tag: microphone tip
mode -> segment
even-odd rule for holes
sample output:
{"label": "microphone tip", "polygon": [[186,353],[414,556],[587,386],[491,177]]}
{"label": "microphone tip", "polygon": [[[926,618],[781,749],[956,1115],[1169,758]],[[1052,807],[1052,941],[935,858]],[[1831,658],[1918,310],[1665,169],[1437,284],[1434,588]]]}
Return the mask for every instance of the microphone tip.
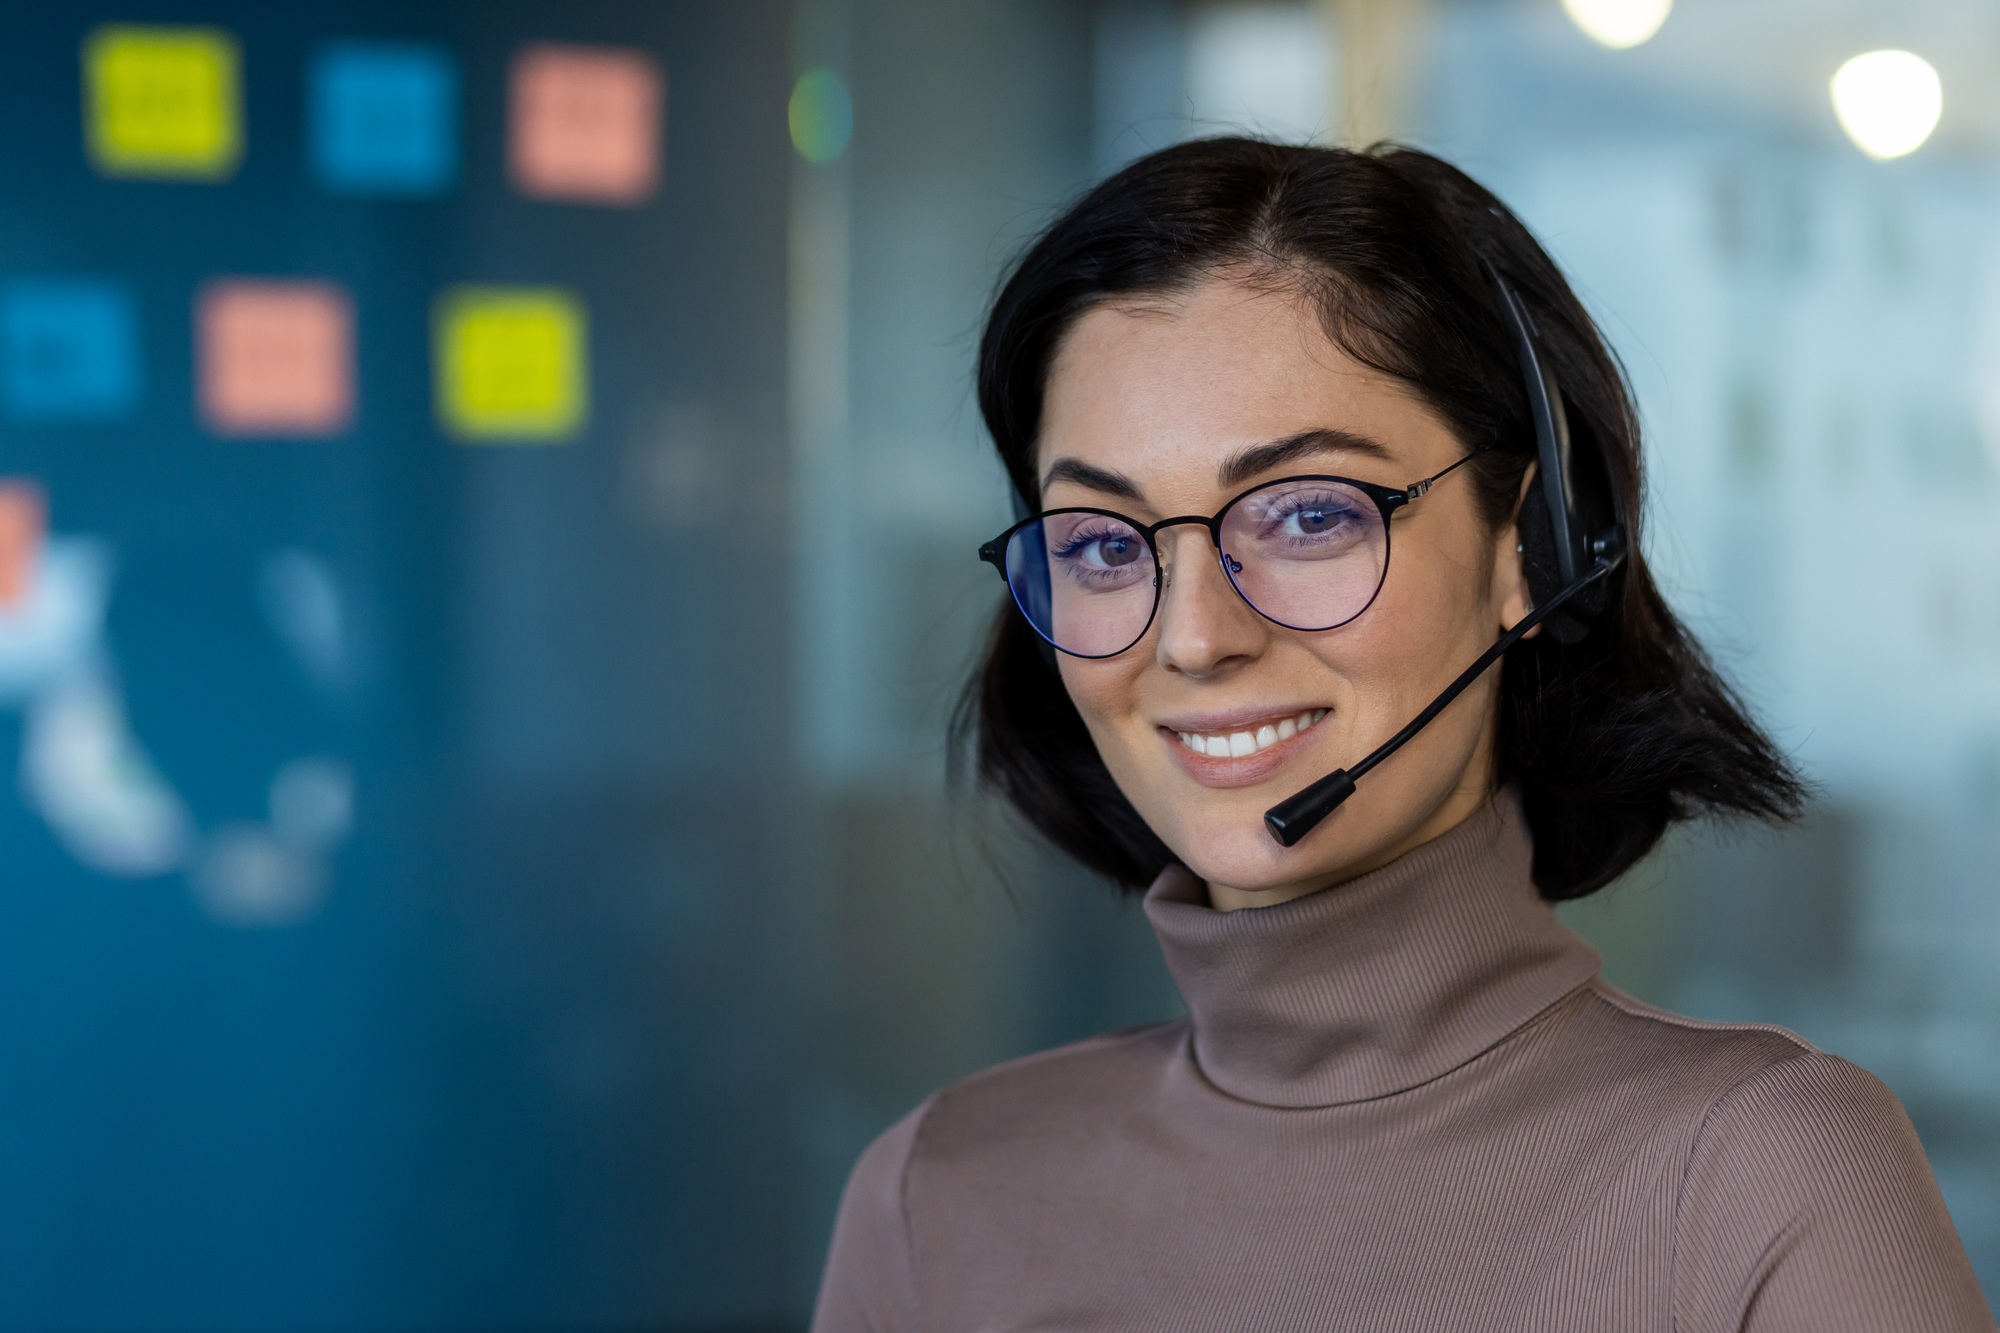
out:
{"label": "microphone tip", "polygon": [[1301,834],[1294,832],[1276,810],[1265,813],[1264,821],[1270,833],[1281,845],[1289,848],[1295,844]]}
{"label": "microphone tip", "polygon": [[1265,812],[1266,827],[1280,844],[1288,848],[1295,845],[1355,791],[1355,782],[1346,770],[1337,770]]}

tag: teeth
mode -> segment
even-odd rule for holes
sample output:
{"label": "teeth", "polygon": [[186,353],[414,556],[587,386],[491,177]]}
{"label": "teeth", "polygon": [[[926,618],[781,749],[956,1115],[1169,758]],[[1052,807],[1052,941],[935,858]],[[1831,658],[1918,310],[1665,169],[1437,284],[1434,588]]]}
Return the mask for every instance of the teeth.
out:
{"label": "teeth", "polygon": [[1250,755],[1306,730],[1325,717],[1327,709],[1307,710],[1273,724],[1261,725],[1255,732],[1243,731],[1227,734],[1204,735],[1188,732],[1177,733],[1182,744],[1197,753],[1219,757],[1240,757]]}

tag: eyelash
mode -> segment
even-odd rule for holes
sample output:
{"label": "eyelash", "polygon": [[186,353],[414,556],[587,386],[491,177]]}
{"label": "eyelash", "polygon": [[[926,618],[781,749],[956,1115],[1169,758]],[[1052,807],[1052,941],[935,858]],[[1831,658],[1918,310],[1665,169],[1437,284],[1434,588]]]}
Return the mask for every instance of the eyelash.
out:
{"label": "eyelash", "polygon": [[1336,523],[1354,522],[1362,517],[1355,506],[1344,497],[1329,494],[1316,496],[1300,495],[1289,495],[1265,514],[1266,522],[1282,523],[1304,512],[1316,510],[1325,513]]}
{"label": "eyelash", "polygon": [[1067,558],[1092,545],[1107,539],[1115,534],[1104,532],[1093,532],[1080,528],[1072,533],[1054,552],[1058,557]]}

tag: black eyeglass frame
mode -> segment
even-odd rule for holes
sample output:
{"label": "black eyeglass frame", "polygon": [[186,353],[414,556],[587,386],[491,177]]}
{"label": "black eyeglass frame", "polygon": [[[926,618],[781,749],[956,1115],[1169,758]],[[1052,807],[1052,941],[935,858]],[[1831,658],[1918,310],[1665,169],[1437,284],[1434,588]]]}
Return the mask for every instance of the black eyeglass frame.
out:
{"label": "black eyeglass frame", "polygon": [[[1172,526],[1197,525],[1207,528],[1220,565],[1233,590],[1257,615],[1283,628],[1309,633],[1326,632],[1354,622],[1372,606],[1386,582],[1392,550],[1392,521],[1394,514],[1426,494],[1436,483],[1491,447],[1482,444],[1431,476],[1399,488],[1331,474],[1297,474],[1258,483],[1232,497],[1213,516],[1185,515],[1170,517],[1148,525],[1115,511],[1085,506],[1060,507],[1026,517],[978,548],[979,559],[994,566],[1005,584],[1016,611],[1044,641],[1065,654],[1087,660],[1103,660],[1123,654],[1144,639],[1158,615],[1166,567],[1156,539],[1158,533]],[[1382,566],[1375,589],[1361,607],[1344,619],[1325,626],[1294,626],[1260,609],[1235,579],[1237,571],[1221,547],[1221,528],[1229,512],[1241,501],[1267,489],[1295,482],[1330,482],[1352,487],[1370,498],[1379,510],[1383,524],[1384,544]],[[1045,519],[1066,514],[1093,514],[1125,524],[1144,538],[1155,565],[1152,605],[1146,621],[1131,641],[1113,653],[1083,654],[1062,647],[1041,630],[1020,606],[1006,567],[1006,551],[1015,534]]]}

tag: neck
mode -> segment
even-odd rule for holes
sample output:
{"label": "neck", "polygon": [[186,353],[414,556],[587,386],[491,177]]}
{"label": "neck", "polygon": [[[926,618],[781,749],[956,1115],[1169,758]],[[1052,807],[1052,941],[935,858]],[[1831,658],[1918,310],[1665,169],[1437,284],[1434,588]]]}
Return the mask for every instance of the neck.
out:
{"label": "neck", "polygon": [[1505,790],[1457,826],[1387,865],[1332,889],[1258,912],[1213,911],[1199,881],[1179,867],[1169,868],[1148,894],[1146,908],[1190,1015],[1194,1060],[1209,1083],[1232,1097],[1271,1106],[1322,1106],[1374,1098],[1419,1085],[1465,1063],[1509,1035],[1593,975],[1597,964],[1593,951],[1560,925],[1531,882],[1532,848],[1513,793]]}

